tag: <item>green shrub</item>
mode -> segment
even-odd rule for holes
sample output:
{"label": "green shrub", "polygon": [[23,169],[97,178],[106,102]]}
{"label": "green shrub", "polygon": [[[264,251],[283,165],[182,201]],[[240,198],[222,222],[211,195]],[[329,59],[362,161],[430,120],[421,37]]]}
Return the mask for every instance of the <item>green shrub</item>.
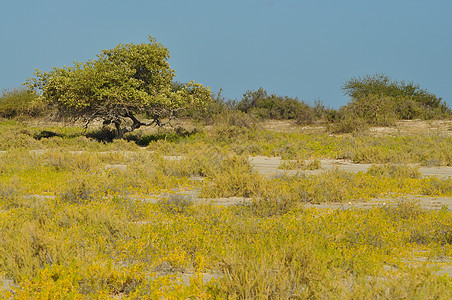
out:
{"label": "green shrub", "polygon": [[212,131],[213,136],[216,141],[225,142],[230,142],[234,140],[238,140],[244,138],[248,139],[260,126],[257,120],[252,115],[236,110],[228,110],[223,114],[218,116]]}
{"label": "green shrub", "polygon": [[279,169],[288,170],[302,169],[303,170],[317,170],[321,168],[321,162],[317,159],[305,161],[303,160],[298,159],[296,160],[286,160],[282,161],[279,167],[278,166]]}
{"label": "green shrub", "polygon": [[247,91],[243,96],[242,100],[237,103],[237,109],[243,112],[251,114],[261,119],[273,119],[288,120],[286,119],[295,120],[300,125],[313,123],[315,119],[315,113],[312,107],[311,107],[306,103],[296,98],[291,98],[286,96],[268,95],[267,91],[261,88],[256,91]]}
{"label": "green shrub", "polygon": [[254,215],[261,217],[269,217],[283,215],[298,207],[300,203],[309,201],[306,192],[302,189],[291,190],[284,184],[284,180],[278,182],[274,181],[265,182],[259,191],[258,195],[254,198],[250,208]]}
{"label": "green shrub", "polygon": [[26,116],[35,117],[44,114],[45,106],[38,95],[34,92],[26,89],[20,88],[22,89],[14,89],[10,91],[6,90],[3,90],[0,99],[0,116],[4,118],[12,118],[20,116]]}
{"label": "green shrub", "polygon": [[208,102],[204,108],[193,108],[189,107],[185,109],[178,112],[178,117],[183,118],[190,118],[198,122],[200,122],[206,125],[211,125],[216,123],[216,120],[224,114],[229,112],[233,108],[234,104],[226,99],[221,95],[222,91],[221,88],[217,95],[212,95],[212,101]]}
{"label": "green shrub", "polygon": [[451,117],[452,111],[442,99],[424,89],[421,89],[419,85],[412,82],[408,82],[392,80],[389,76],[382,74],[375,74],[362,77],[356,77],[349,80],[341,87],[345,94],[351,97],[351,101],[346,105],[345,110],[357,117],[365,120],[370,124],[384,126],[392,125],[396,119],[414,119],[416,118],[427,119]]}
{"label": "green shrub", "polygon": [[325,122],[334,122],[338,117],[338,110],[333,108],[327,107],[320,100],[316,100],[315,102],[314,100],[314,105],[312,107],[313,113],[314,111],[315,120]]}
{"label": "green shrub", "polygon": [[364,132],[369,127],[368,122],[364,119],[359,117],[355,117],[351,112],[344,112],[343,110],[339,112],[339,116],[336,122],[330,124],[327,128],[328,131],[334,134],[341,134],[350,133],[355,134]]}

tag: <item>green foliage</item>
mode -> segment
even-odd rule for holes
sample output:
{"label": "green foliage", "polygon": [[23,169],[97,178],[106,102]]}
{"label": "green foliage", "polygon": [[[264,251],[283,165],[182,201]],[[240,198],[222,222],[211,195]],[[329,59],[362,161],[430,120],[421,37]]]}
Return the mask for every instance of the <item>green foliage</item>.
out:
{"label": "green foliage", "polygon": [[338,119],[334,122],[328,125],[328,131],[334,134],[344,134],[348,133],[357,134],[365,132],[369,128],[369,124],[367,120],[359,116],[355,116],[351,110],[346,109],[342,108],[344,109],[339,110],[339,114]]}
{"label": "green foliage", "polygon": [[[231,101],[227,101],[222,95],[222,89],[215,95],[212,95],[212,100],[207,103],[204,107],[200,108],[192,107],[188,107],[185,109],[178,112],[178,116],[182,118],[190,118],[202,124],[207,125],[217,124],[220,118],[225,114],[229,114],[233,110],[235,104]],[[178,88],[183,85],[180,83],[178,83]]]}
{"label": "green foliage", "polygon": [[389,76],[382,74],[375,74],[362,77],[355,77],[347,81],[342,87],[343,92],[351,98],[351,100],[344,109],[342,119],[347,118],[350,113],[356,118],[364,119],[368,123],[374,125],[386,126],[391,125],[398,119],[416,119],[414,118],[428,119],[450,117],[452,112],[445,102],[440,98],[424,89],[421,89],[419,85],[412,82],[408,82],[392,80]]}
{"label": "green foliage", "polygon": [[44,112],[44,104],[39,96],[34,92],[26,89],[20,88],[22,89],[14,89],[10,91],[6,90],[3,90],[0,97],[0,117],[6,118],[10,118],[23,116],[34,117],[41,116]]}
{"label": "green foliage", "polygon": [[301,101],[296,98],[291,98],[286,96],[282,97],[273,94],[269,95],[262,87],[255,91],[248,90],[243,96],[242,100],[237,103],[237,109],[246,113],[249,113],[263,119],[291,119],[296,120],[298,124],[312,124],[315,118],[315,113],[312,107],[307,104],[303,101]]}
{"label": "green foliage", "polygon": [[[154,39],[149,36],[149,43],[137,44],[120,44],[113,49],[101,51],[96,60],[90,60],[86,62],[75,62],[73,67],[54,68],[49,72],[36,71],[36,77],[28,80],[28,86],[42,92],[44,99],[58,108],[61,114],[83,119],[88,122],[98,119],[104,120],[104,124],[115,124],[119,138],[126,132],[151,124],[161,125],[161,118],[173,116],[174,111],[187,107],[204,107],[210,100],[210,90],[200,84],[190,82],[182,88],[174,88],[172,82],[175,75],[168,62],[169,51]],[[154,120],[148,124],[140,121],[136,118],[136,114],[144,114]],[[125,119],[133,122],[130,128],[124,126]]]}

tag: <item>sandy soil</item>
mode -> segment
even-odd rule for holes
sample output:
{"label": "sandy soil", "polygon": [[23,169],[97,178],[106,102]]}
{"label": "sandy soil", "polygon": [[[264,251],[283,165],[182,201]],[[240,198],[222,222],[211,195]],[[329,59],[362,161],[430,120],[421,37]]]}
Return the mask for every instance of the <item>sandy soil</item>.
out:
{"label": "sandy soil", "polygon": [[[281,176],[285,174],[290,175],[294,175],[298,173],[313,175],[337,168],[344,171],[356,173],[359,172],[366,172],[370,168],[371,164],[356,164],[350,161],[344,160],[321,160],[321,169],[317,170],[284,170],[278,169],[281,162],[281,157],[272,157],[257,156],[250,157],[250,161],[257,172],[266,176],[273,177]],[[381,206],[388,205],[392,202],[397,201],[397,199],[375,199],[369,202],[338,203],[310,204],[305,204],[306,207],[328,208],[337,209],[343,209],[360,208],[364,209],[376,206]],[[424,209],[441,209],[444,205],[447,209],[452,211],[452,197],[431,197],[411,196],[412,200],[417,201]],[[420,167],[419,170],[423,176],[436,176],[443,179],[452,178],[452,167]],[[242,198],[240,201],[244,201]]]}
{"label": "sandy soil", "polygon": [[[314,175],[337,168],[344,171],[353,173],[362,172],[366,172],[371,166],[371,164],[357,164],[347,160],[340,160],[328,159],[320,160],[321,164],[321,169],[317,170],[286,170],[278,169],[282,161],[280,157],[255,156],[249,158],[256,171],[262,174],[270,177],[275,176],[281,176],[285,174],[289,175],[293,175],[297,173],[303,173],[307,175]],[[419,167],[419,170],[423,176],[437,176],[444,179],[452,178],[452,167]]]}

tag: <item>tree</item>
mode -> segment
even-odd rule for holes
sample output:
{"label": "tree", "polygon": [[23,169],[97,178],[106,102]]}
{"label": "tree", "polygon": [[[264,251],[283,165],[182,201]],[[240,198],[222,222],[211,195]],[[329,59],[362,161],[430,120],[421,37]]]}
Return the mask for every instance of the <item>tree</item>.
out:
{"label": "tree", "polygon": [[[173,81],[175,74],[169,65],[168,60],[170,55],[168,50],[149,35],[149,42],[140,44],[120,44],[111,50],[102,50],[95,60],[90,60],[86,62],[75,62],[72,67],[54,68],[49,72],[35,71],[35,77],[28,80],[27,85],[38,91],[46,102],[55,106],[60,115],[68,116],[74,119],[83,119],[87,125],[94,120],[101,120],[106,124],[114,124],[117,130],[117,137],[121,138],[124,134],[142,126],[163,125],[162,118],[172,118],[176,111],[189,107],[204,107],[211,99],[210,89],[201,84],[190,82],[175,89]],[[148,123],[142,122],[137,118],[141,115],[153,120]]]}

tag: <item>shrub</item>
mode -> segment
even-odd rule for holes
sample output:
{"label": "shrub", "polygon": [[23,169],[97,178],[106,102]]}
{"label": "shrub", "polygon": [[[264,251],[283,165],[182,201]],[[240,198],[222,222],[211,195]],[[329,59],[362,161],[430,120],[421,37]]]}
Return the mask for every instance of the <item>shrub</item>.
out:
{"label": "shrub", "polygon": [[261,119],[286,119],[295,120],[299,124],[311,124],[315,118],[314,110],[306,103],[296,98],[291,98],[286,96],[268,95],[267,91],[261,88],[256,91],[248,91],[244,94],[242,100],[237,105],[237,109],[243,112],[251,114]]}
{"label": "shrub", "polygon": [[189,118],[207,125],[215,124],[217,119],[229,111],[234,108],[234,104],[226,99],[221,95],[222,91],[221,88],[217,95],[212,95],[212,101],[208,102],[204,108],[200,109],[193,108],[189,107],[179,112],[178,116],[182,118]]}
{"label": "shrub", "polygon": [[76,177],[69,182],[69,186],[67,190],[61,195],[61,199],[66,202],[73,203],[83,203],[90,200],[94,199],[94,193],[90,183],[88,180],[82,177]]}
{"label": "shrub", "polygon": [[241,136],[245,137],[249,137],[251,135],[260,127],[257,120],[252,115],[244,113],[245,112],[234,110],[228,110],[223,114],[218,116],[212,131],[214,138],[218,141],[231,142],[229,141],[240,139]]}
{"label": "shrub", "polygon": [[0,116],[4,118],[12,118],[20,116],[27,116],[34,117],[42,115],[44,112],[44,105],[40,99],[40,97],[34,92],[26,89],[20,88],[22,89],[14,89],[10,91],[6,90],[3,90],[0,99]]}
{"label": "shrub", "polygon": [[280,169],[287,170],[301,169],[304,170],[317,170],[321,168],[321,162],[317,159],[305,161],[303,160],[298,159],[296,160],[283,160],[278,168]]}
{"label": "shrub", "polygon": [[383,97],[376,95],[369,95],[355,99],[347,105],[345,114],[350,114],[359,119],[365,120],[365,122],[372,125],[381,126],[389,126],[394,125],[397,118],[396,109],[396,104],[391,98]]}
{"label": "shrub", "polygon": [[338,116],[338,113],[337,109],[329,108],[331,107],[326,107],[320,100],[316,100],[315,102],[314,100],[314,104],[312,107],[313,113],[314,111],[315,120],[325,122],[332,122],[336,120]]}
{"label": "shrub", "polygon": [[193,204],[192,197],[188,195],[170,194],[162,200],[161,198],[158,202],[159,207],[166,211],[170,213],[185,213]]}
{"label": "shrub", "polygon": [[410,219],[414,219],[424,212],[424,211],[420,205],[419,201],[404,198],[396,199],[395,205],[390,205],[385,208],[386,213],[391,217],[395,219],[401,219],[405,220]]}
{"label": "shrub", "polygon": [[418,167],[406,165],[384,164],[386,165],[373,165],[367,170],[367,174],[375,176],[379,176],[395,178],[410,178],[414,179],[422,177],[422,175]]}
{"label": "shrub", "polygon": [[412,82],[408,82],[392,80],[389,76],[382,74],[375,74],[362,77],[356,77],[349,80],[341,87],[345,94],[351,97],[351,101],[347,105],[345,109],[355,116],[366,120],[369,124],[386,126],[391,124],[397,119],[412,119],[417,118],[428,119],[450,117],[452,113],[451,109],[447,105],[442,99],[424,89],[421,89],[419,85]]}
{"label": "shrub", "polygon": [[254,171],[252,166],[246,158],[235,155],[224,158],[219,167],[219,170],[213,174],[211,182],[206,182],[202,187],[201,196],[209,198],[220,197],[251,197],[257,194],[262,183],[261,177]]}
{"label": "shrub", "polygon": [[250,208],[254,215],[261,217],[269,217],[283,215],[296,208],[303,202],[308,202],[307,193],[302,189],[296,189],[296,191],[288,189],[283,180],[280,182],[273,181],[267,182],[260,188],[258,195],[254,198]]}
{"label": "shrub", "polygon": [[452,180],[451,178],[445,179],[440,179],[436,177],[433,177],[428,179],[426,184],[423,186],[422,190],[422,194],[430,196],[439,196],[448,195],[452,194]]}
{"label": "shrub", "polygon": [[368,128],[368,123],[365,119],[358,117],[354,116],[350,111],[345,111],[343,108],[339,113],[338,119],[333,123],[328,126],[327,130],[334,134],[340,134],[351,133],[355,134],[363,132]]}

